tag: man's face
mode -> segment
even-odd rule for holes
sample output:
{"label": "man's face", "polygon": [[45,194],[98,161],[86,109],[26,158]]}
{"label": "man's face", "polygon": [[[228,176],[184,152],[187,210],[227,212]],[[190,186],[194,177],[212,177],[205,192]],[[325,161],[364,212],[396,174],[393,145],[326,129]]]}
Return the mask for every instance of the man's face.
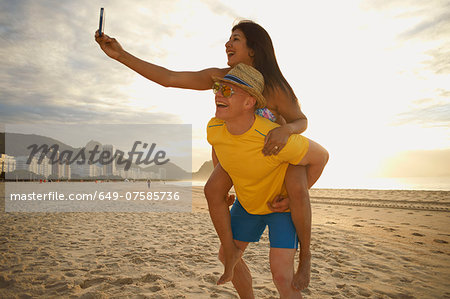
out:
{"label": "man's face", "polygon": [[[242,115],[245,110],[245,105],[247,98],[251,96],[242,89],[232,84],[219,82],[219,91],[215,95],[216,111],[215,116],[218,118],[226,121]],[[230,97],[226,97],[223,93],[228,94],[230,87],[232,91]]]}

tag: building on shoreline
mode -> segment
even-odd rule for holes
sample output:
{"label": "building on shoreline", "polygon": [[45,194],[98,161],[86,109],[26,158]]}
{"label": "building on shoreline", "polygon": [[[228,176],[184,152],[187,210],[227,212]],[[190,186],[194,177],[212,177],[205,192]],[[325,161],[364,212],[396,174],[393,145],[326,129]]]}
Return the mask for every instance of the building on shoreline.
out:
{"label": "building on shoreline", "polygon": [[[115,160],[107,165],[95,164],[91,164],[87,161],[83,162],[79,160],[71,163],[66,159],[63,161],[59,161],[59,150],[55,155],[55,163],[45,155],[40,161],[36,156],[31,158],[30,163],[27,163],[30,157],[26,156],[18,156],[16,157],[4,154],[0,155],[0,161],[1,173],[11,173],[15,171],[23,170],[48,179],[65,179],[80,178],[84,179],[116,176],[125,179],[137,180],[144,179],[166,179],[165,169],[159,171],[159,173],[155,173],[147,171],[143,171],[140,167],[134,166],[127,170],[122,167],[117,167]],[[113,151],[113,146],[106,146],[105,149],[109,151]]]}
{"label": "building on shoreline", "polygon": [[1,154],[0,157],[0,161],[1,171],[2,173],[6,173],[14,171],[16,168],[16,159],[12,156],[7,155],[5,154]]}

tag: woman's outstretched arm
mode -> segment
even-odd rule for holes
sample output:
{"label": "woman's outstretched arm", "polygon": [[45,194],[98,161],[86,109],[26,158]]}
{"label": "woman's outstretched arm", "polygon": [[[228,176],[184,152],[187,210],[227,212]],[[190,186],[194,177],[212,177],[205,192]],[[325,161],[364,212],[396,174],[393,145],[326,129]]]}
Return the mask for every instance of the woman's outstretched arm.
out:
{"label": "woman's outstretched arm", "polygon": [[116,60],[150,80],[165,87],[173,87],[198,90],[205,90],[210,89],[213,83],[212,78],[214,76],[222,77],[227,73],[228,69],[210,68],[199,71],[183,71],[181,72],[169,70],[163,67],[142,60],[124,50],[118,41],[114,38],[112,38],[105,34],[99,37],[98,30],[95,35],[95,39],[105,54],[111,58]]}

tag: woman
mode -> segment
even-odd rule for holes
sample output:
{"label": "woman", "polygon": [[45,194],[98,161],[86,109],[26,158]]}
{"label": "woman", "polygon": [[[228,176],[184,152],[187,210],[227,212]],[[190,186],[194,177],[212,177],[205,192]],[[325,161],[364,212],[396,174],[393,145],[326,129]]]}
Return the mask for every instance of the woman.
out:
{"label": "woman", "polygon": [[[265,82],[264,95],[267,101],[267,108],[257,111],[258,114],[278,122],[281,126],[271,131],[266,138],[266,143],[262,153],[266,155],[276,155],[285,145],[290,135],[302,133],[307,128],[307,119],[301,111],[296,97],[291,87],[281,73],[276,60],[271,39],[267,32],[259,25],[250,21],[243,21],[233,27],[231,37],[225,46],[228,59],[228,64],[231,68],[241,62],[253,66],[263,74]],[[103,51],[110,57],[120,62],[148,79],[166,87],[174,87],[198,90],[209,90],[213,84],[212,77],[224,77],[230,69],[210,68],[195,72],[175,72],[139,59],[124,50],[116,40],[104,34],[100,37],[97,31],[96,39]],[[311,211],[308,190],[315,182],[308,181],[304,167],[290,165],[287,171],[285,180],[289,198],[289,206],[301,245],[299,267],[294,277],[293,286],[300,291],[308,286],[310,277],[310,251]],[[225,271],[217,284],[222,284],[232,279],[234,266],[240,261],[241,253],[234,243],[231,228],[227,197],[228,192],[232,186],[231,179],[218,162],[213,150],[213,160],[215,168],[205,187],[205,195],[207,199],[211,218],[222,244],[225,260]],[[281,211],[285,209],[286,205],[274,211]]]}

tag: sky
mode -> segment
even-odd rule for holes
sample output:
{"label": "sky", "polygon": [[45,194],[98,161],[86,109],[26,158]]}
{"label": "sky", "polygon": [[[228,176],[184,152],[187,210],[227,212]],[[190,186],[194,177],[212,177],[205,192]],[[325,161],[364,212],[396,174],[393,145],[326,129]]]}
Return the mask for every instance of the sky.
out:
{"label": "sky", "polygon": [[248,1],[222,0],[76,1],[0,1],[0,124],[192,124],[192,167],[195,172],[210,156],[210,147],[206,140],[206,124],[215,111],[213,92],[165,88],[147,80],[105,55],[93,39],[97,28],[100,6],[106,10],[105,33],[117,39],[125,50],[142,59],[175,70],[199,70],[210,67],[226,67],[225,43],[229,38],[232,26],[242,19],[251,19],[264,27],[272,38],[278,62],[284,75],[293,88],[309,123],[305,136],[322,144],[330,153],[330,160],[319,183],[325,188],[370,177],[450,176],[450,1],[381,0],[373,1]]}

